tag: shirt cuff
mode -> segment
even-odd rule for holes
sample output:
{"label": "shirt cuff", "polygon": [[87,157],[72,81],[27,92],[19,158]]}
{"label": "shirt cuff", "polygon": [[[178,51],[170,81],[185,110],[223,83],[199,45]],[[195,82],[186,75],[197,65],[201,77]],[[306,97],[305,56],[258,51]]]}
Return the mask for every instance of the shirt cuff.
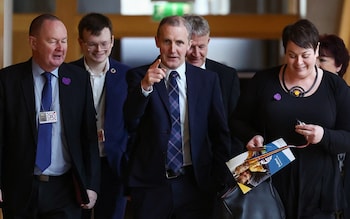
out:
{"label": "shirt cuff", "polygon": [[152,85],[150,90],[144,90],[142,86],[141,87],[142,93],[146,98],[153,90],[153,86]]}

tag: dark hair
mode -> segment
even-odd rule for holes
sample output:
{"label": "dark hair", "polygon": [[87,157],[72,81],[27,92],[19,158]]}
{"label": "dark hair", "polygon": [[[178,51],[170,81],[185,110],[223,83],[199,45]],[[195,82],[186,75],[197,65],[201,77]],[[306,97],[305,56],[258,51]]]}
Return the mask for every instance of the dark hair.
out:
{"label": "dark hair", "polygon": [[288,42],[290,41],[294,43],[298,46],[305,49],[309,48],[313,48],[315,52],[316,50],[318,45],[319,39],[319,33],[317,29],[313,23],[306,19],[303,19],[299,20],[293,24],[287,26],[283,29],[282,38],[284,49],[286,53],[286,47]]}
{"label": "dark hair", "polygon": [[175,26],[179,26],[184,25],[187,30],[188,34],[188,38],[190,41],[191,37],[191,26],[187,20],[180,16],[167,16],[169,17],[164,17],[161,21],[158,27],[157,32],[157,37],[161,36],[160,35],[160,31],[162,27],[162,26],[166,25]]}
{"label": "dark hair", "polygon": [[112,35],[113,32],[112,27],[112,23],[110,19],[106,16],[102,14],[98,13],[90,13],[86,15],[80,20],[80,21],[78,25],[79,38],[82,39],[83,39],[83,31],[85,30],[91,32],[91,34],[96,36],[100,35],[101,31],[105,28],[107,27],[110,31]]}
{"label": "dark hair", "polygon": [[326,56],[334,58],[337,67],[341,66],[341,68],[339,72],[337,72],[340,77],[341,77],[345,74],[349,64],[349,53],[342,39],[336,35],[332,34],[325,34],[320,36],[320,40],[319,55],[322,56]]}
{"label": "dark hair", "polygon": [[61,21],[57,16],[50,14],[42,14],[33,19],[30,25],[29,30],[29,35],[32,36],[37,36],[39,33],[41,27],[44,22],[44,21],[49,20],[53,21],[54,20]]}

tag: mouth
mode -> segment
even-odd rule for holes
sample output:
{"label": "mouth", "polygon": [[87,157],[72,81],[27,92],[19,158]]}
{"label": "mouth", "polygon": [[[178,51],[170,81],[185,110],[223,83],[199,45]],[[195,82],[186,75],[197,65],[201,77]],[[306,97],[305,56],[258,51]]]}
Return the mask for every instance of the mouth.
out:
{"label": "mouth", "polygon": [[62,58],[65,56],[62,55],[53,55],[53,59],[58,60],[64,59]]}
{"label": "mouth", "polygon": [[302,66],[294,66],[295,71],[299,71],[298,72],[302,71],[306,69],[306,67]]}
{"label": "mouth", "polygon": [[193,62],[199,62],[200,60],[201,59],[193,56],[187,56],[187,59]]}
{"label": "mouth", "polygon": [[169,59],[176,59],[178,57],[174,56],[168,56]]}
{"label": "mouth", "polygon": [[101,57],[105,56],[106,53],[104,52],[100,52],[102,53],[94,53],[93,56],[97,57]]}

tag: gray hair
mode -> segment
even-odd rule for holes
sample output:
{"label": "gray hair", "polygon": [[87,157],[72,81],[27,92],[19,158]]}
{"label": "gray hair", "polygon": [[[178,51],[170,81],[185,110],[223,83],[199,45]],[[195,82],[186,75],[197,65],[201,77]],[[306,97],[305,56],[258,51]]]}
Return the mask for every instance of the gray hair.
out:
{"label": "gray hair", "polygon": [[180,16],[169,16],[164,18],[163,18],[160,23],[157,30],[157,37],[159,37],[161,28],[165,25],[175,26],[179,26],[184,25],[187,30],[188,34],[188,38],[190,41],[191,37],[191,30],[192,30],[191,26],[187,20]]}
{"label": "gray hair", "polygon": [[208,22],[204,17],[197,15],[183,15],[184,19],[188,21],[190,24],[192,28],[192,35],[201,36],[209,35],[210,33],[210,28]]}

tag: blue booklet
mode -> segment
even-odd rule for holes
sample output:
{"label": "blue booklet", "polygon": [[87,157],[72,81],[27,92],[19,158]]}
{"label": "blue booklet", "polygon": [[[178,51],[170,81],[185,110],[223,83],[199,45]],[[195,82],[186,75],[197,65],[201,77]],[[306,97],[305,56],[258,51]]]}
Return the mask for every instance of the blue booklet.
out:
{"label": "blue booklet", "polygon": [[265,145],[261,151],[248,151],[241,154],[229,160],[226,164],[230,170],[236,180],[238,185],[244,194],[248,192],[252,189],[271,176],[283,168],[295,159],[295,158],[289,147],[284,140],[281,138]]}

